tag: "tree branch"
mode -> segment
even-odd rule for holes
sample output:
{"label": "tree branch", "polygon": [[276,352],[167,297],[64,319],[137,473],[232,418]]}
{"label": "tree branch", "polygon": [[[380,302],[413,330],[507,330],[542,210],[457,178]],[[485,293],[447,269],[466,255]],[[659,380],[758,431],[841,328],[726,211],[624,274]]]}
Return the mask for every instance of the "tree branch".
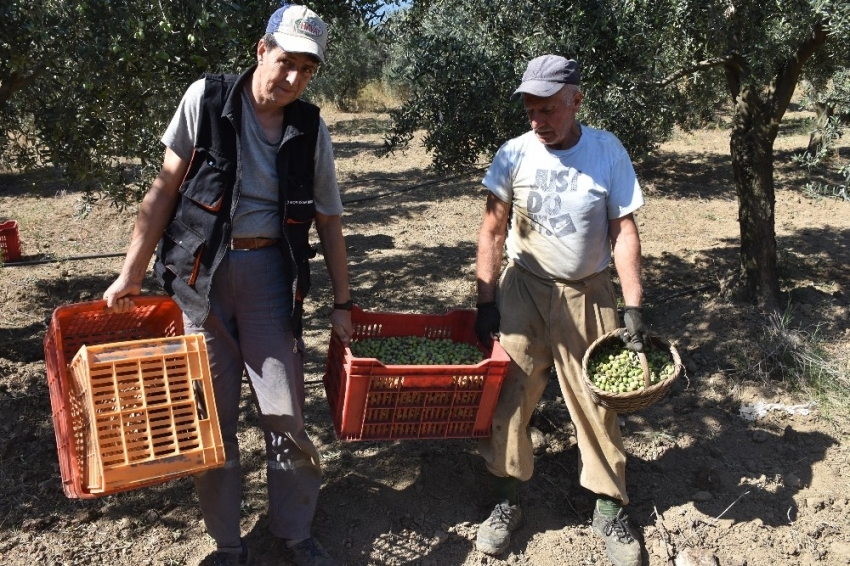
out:
{"label": "tree branch", "polygon": [[668,76],[658,83],[658,86],[665,87],[683,77],[695,73],[695,72],[727,64],[731,62],[731,56],[726,56],[707,59],[694,64],[693,66],[679,70]]}
{"label": "tree branch", "polygon": [[814,27],[811,34],[798,48],[792,57],[783,65],[782,69],[777,75],[774,81],[774,97],[775,107],[773,119],[775,123],[780,122],[789,105],[804,65],[811,56],[825,43],[828,34],[824,22],[818,22]]}
{"label": "tree branch", "polygon": [[46,65],[41,64],[35,67],[31,73],[25,76],[15,71],[0,81],[0,110],[2,110],[11,97],[17,92],[25,88],[35,81],[46,69]]}

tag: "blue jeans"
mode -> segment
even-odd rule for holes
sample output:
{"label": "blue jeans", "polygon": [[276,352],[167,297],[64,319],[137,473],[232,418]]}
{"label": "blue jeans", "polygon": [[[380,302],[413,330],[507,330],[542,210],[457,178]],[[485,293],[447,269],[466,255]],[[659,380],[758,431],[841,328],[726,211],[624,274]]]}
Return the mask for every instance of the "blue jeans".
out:
{"label": "blue jeans", "polygon": [[243,369],[246,373],[264,433],[266,447],[270,529],[274,536],[290,539],[301,539],[309,536],[321,482],[319,455],[304,428],[303,412],[304,400],[304,342],[295,339],[290,327],[291,297],[291,279],[285,274],[283,257],[276,245],[252,251],[229,251],[215,273],[210,298],[210,316],[200,328],[184,317],[185,333],[204,333],[209,356],[217,411],[221,427],[226,459],[226,466],[199,474],[194,478],[201,509],[208,532],[220,550],[238,551],[240,547],[241,472],[237,431]]}

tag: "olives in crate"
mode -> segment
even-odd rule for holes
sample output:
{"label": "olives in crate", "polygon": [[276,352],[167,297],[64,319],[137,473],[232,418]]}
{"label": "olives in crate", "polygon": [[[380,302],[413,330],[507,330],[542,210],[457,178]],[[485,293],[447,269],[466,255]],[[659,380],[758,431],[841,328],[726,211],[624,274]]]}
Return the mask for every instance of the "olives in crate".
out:
{"label": "olives in crate", "polygon": [[351,343],[350,347],[354,356],[360,358],[375,358],[385,365],[474,365],[483,361],[484,357],[481,351],[473,345],[454,341],[450,339],[433,339],[425,337],[409,336],[379,337],[360,339]]}

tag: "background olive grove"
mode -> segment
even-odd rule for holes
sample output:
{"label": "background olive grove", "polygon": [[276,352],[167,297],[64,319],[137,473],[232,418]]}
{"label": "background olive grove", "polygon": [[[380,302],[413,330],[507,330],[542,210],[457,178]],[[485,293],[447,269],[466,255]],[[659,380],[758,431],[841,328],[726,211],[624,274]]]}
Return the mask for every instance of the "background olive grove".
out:
{"label": "background olive grove", "polygon": [[[828,184],[812,183],[812,190],[847,197],[848,168],[830,154],[831,141],[843,133],[842,118],[850,112],[850,3],[845,0],[798,0],[774,2],[751,0],[491,0],[336,1],[318,0],[309,4],[330,23],[331,46],[327,63],[308,91],[307,97],[353,111],[364,88],[377,84],[396,97],[384,153],[405,147],[420,130],[437,170],[461,170],[486,161],[503,141],[527,128],[521,106],[509,97],[528,59],[550,51],[579,59],[586,96],[581,117],[587,124],[617,133],[635,160],[649,154],[678,127],[687,130],[715,122],[719,112],[731,115],[730,148],[740,216],[742,295],[771,312],[780,307],[774,224],[773,142],[793,94],[805,84],[808,100],[819,113],[808,152],[799,161],[816,173],[828,165],[839,171]],[[277,2],[254,0],[234,2],[130,2],[126,0],[35,1],[3,0],[0,42],[0,165],[17,170],[45,166],[58,167],[69,180],[85,187],[88,199],[105,195],[120,207],[140,199],[161,159],[160,136],[186,86],[205,72],[239,72],[252,64],[256,42]]]}

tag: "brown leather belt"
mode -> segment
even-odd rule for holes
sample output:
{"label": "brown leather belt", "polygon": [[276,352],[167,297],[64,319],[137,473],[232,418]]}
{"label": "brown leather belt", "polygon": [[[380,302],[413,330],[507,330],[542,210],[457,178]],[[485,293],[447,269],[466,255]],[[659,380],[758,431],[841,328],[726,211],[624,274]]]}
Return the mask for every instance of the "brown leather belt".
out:
{"label": "brown leather belt", "polygon": [[271,246],[277,243],[279,239],[256,237],[251,238],[234,238],[230,241],[229,250],[255,250]]}

